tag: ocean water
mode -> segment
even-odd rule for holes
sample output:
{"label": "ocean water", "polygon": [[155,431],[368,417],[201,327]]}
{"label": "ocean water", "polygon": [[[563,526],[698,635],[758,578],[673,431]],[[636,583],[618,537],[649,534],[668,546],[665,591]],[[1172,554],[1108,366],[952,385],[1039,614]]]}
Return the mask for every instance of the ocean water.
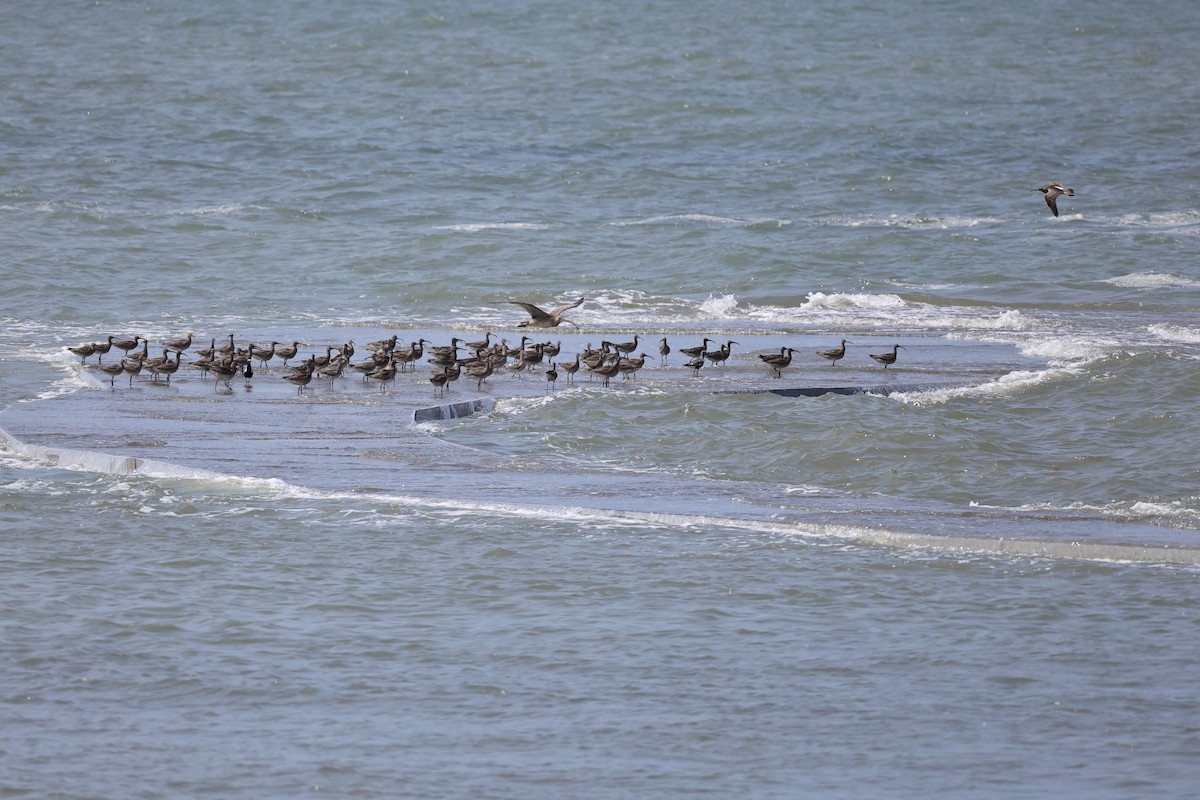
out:
{"label": "ocean water", "polygon": [[[486,413],[416,426],[415,433],[478,453],[479,467],[427,476],[437,491],[344,487],[316,453],[306,482],[230,456],[224,471],[145,475],[58,466],[8,443],[0,448],[0,796],[74,798],[122,797],[849,798],[1191,797],[1200,777],[1200,571],[1200,159],[1199,6],[1186,2],[860,4],[826,2],[579,4],[553,2],[37,4],[5,3],[0,58],[0,409],[44,414],[47,427],[104,429],[104,420],[53,416],[63,398],[112,403],[158,391],[142,379],[112,387],[63,348],[124,334],[337,344],[354,335],[520,336],[515,298],[550,307],[587,297],[561,331],[565,354],[600,340],[739,341],[729,364],[692,377],[675,365],[604,389],[593,381],[512,397],[513,376],[493,378]],[[869,355],[902,344],[891,393],[809,398],[713,392],[743,378],[767,382],[756,354],[796,346],[795,380],[884,381]],[[301,428],[326,427],[367,394],[349,383],[286,396],[272,409]],[[263,377],[205,401],[228,404],[214,440],[270,394]],[[1053,217],[1036,188],[1054,179],[1074,188]],[[835,371],[812,351],[852,341]],[[591,477],[596,496],[565,502],[563,490]],[[181,396],[201,380],[180,372]]]}

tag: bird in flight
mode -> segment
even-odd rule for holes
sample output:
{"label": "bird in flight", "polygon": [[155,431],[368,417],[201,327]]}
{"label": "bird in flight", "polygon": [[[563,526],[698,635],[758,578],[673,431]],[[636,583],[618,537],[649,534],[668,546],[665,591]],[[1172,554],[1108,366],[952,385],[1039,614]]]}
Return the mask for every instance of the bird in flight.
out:
{"label": "bird in flight", "polygon": [[585,298],[581,297],[575,302],[558,307],[548,312],[530,303],[515,301],[508,301],[512,304],[520,306],[530,315],[531,319],[518,323],[518,327],[548,328],[557,326],[561,323],[565,322],[579,328],[576,324],[562,315],[568,311],[579,306],[584,302]]}
{"label": "bird in flight", "polygon": [[1044,193],[1045,201],[1056,218],[1059,214],[1056,201],[1059,196],[1064,195],[1071,197],[1075,195],[1074,189],[1065,187],[1061,184],[1056,182],[1052,182],[1035,190]]}

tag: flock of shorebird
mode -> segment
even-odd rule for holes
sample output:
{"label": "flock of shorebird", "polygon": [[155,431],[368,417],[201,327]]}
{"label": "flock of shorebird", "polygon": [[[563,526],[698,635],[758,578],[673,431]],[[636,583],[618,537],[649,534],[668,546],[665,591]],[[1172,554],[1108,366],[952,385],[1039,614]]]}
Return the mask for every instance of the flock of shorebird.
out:
{"label": "flock of shorebird", "polygon": [[[190,351],[197,358],[184,364],[184,353],[192,349],[194,335],[162,341],[162,356],[150,356],[150,340],[138,335],[128,339],[109,335],[105,340],[65,348],[84,362],[95,354],[94,368],[109,377],[112,386],[118,377],[127,377],[131,387],[135,376],[146,373],[153,382],[167,381],[183,367],[197,370],[230,388],[230,381],[240,376],[248,380],[255,375],[255,361],[261,371],[267,369],[270,361],[279,360],[288,371],[280,377],[296,386],[299,394],[316,379],[333,382],[350,372],[361,374],[363,381],[384,386],[395,381],[398,372],[413,371],[423,358],[434,367],[428,378],[436,392],[444,392],[463,375],[476,382],[480,391],[484,381],[496,374],[520,375],[544,365],[547,384],[551,389],[561,374],[571,383],[581,369],[600,379],[606,388],[617,374],[626,379],[644,367],[651,355],[639,351],[640,335],[627,342],[602,341],[599,349],[589,345],[570,361],[555,362],[561,351],[561,342],[535,342],[525,334],[514,348],[504,339],[495,342],[489,330],[481,341],[467,341],[454,336],[448,345],[435,346],[423,337],[404,346],[397,335],[365,345],[365,356],[354,362],[355,342],[326,346],[324,355],[314,351],[294,365],[288,363],[300,353],[301,342],[236,345],[233,333],[219,345],[214,337],[208,347]],[[705,336],[699,345],[678,350],[688,360],[683,364],[697,376],[706,364],[721,365],[731,357],[734,339],[721,344]],[[758,358],[778,377],[791,365],[796,349],[784,346],[779,353],[758,354]],[[816,352],[834,366],[846,356],[847,339],[842,339],[838,347]],[[541,327],[554,327],[564,321],[560,312],[582,304],[584,298],[541,318],[532,305],[531,318],[556,320]],[[901,345],[896,343],[890,352],[869,355],[885,368],[894,363]],[[665,366],[672,351],[665,336],[656,348],[660,364]],[[117,360],[104,363],[102,357],[115,349],[123,355]]]}
{"label": "flock of shorebird", "polygon": [[[464,374],[475,380],[479,389],[488,377],[503,371],[516,374],[545,363],[545,377],[552,387],[562,371],[570,382],[581,368],[599,377],[605,387],[616,374],[627,378],[645,365],[647,354],[632,355],[639,347],[638,335],[626,343],[602,342],[600,349],[588,347],[570,362],[555,363],[562,343],[538,343],[523,335],[518,347],[509,347],[505,339],[493,343],[491,331],[481,341],[467,342],[454,336],[448,346],[430,347],[428,361],[436,368],[429,378],[436,390],[444,391]],[[415,369],[415,363],[424,357],[428,340],[422,339],[400,348],[397,335],[367,345],[368,357],[356,363],[350,362],[355,350],[352,340],[340,346],[328,345],[325,355],[312,354],[281,376],[302,391],[315,379],[338,380],[348,368],[363,374],[363,379],[385,385],[395,380],[397,372]],[[192,347],[193,334],[164,342],[162,356],[149,356],[150,342],[143,337],[123,338],[108,336],[106,340],[65,348],[82,359],[97,355],[96,369],[109,376],[112,386],[118,376],[127,376],[131,386],[134,377],[146,371],[154,381],[166,380],[181,368],[183,353]],[[238,349],[231,333],[228,342],[218,346],[214,337],[209,347],[193,351],[198,358],[187,365],[227,385],[236,377],[252,378],[254,360],[264,369],[272,359],[280,359],[285,367],[298,354],[301,343],[272,342],[267,348],[252,344]],[[526,311],[530,318],[517,324],[517,328],[553,328],[565,323],[579,328],[565,313],[584,304],[584,297],[548,311],[525,301],[508,301]],[[679,350],[689,359],[685,364],[696,376],[707,363],[719,365],[729,360],[735,340],[710,350],[719,342],[705,337],[700,345]],[[779,353],[759,354],[758,358],[780,378],[798,350],[784,346]],[[1037,188],[1054,216],[1058,216],[1057,198],[1075,196],[1075,191],[1056,181]],[[816,352],[834,366],[845,357],[848,340],[842,338],[840,346]],[[890,352],[869,355],[885,368],[896,362],[901,344],[895,344]],[[671,350],[664,336],[657,349],[663,366]],[[125,354],[118,362],[103,363],[103,356],[115,348]]]}

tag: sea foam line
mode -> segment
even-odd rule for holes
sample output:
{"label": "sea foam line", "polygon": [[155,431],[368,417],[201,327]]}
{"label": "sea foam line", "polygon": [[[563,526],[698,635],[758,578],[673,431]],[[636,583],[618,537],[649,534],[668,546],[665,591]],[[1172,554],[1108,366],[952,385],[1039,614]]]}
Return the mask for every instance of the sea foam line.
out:
{"label": "sea foam line", "polygon": [[[1025,539],[992,538],[963,535],[934,535],[850,525],[807,524],[663,512],[459,499],[446,499],[384,494],[371,496],[371,501],[403,507],[436,509],[442,511],[567,521],[604,521],[642,525],[647,523],[670,528],[689,527],[723,527],[804,539],[839,540],[878,546],[927,549],[939,552],[970,552],[985,555],[1200,565],[1200,549],[1157,547],[1103,543],[1059,542]],[[345,492],[327,492],[289,484],[281,480],[228,475],[157,461],[78,450],[27,445],[0,428],[0,441],[19,456],[52,463],[63,468],[115,474],[139,474],[147,477],[229,483],[276,497],[363,502],[364,496]]]}

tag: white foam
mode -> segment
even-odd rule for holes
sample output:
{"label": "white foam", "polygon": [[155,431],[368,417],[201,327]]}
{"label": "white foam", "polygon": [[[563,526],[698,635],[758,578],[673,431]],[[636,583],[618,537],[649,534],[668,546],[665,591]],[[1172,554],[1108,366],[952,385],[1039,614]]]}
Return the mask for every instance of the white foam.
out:
{"label": "white foam", "polygon": [[482,222],[478,223],[466,223],[438,226],[434,226],[434,230],[474,233],[495,230],[539,230],[550,229],[549,225],[544,223],[522,222]]}
{"label": "white foam", "polygon": [[261,206],[247,206],[240,204],[220,204],[222,205],[205,206],[177,211],[172,213],[183,216],[209,216],[235,214],[243,211],[249,208],[264,208]]}
{"label": "white foam", "polygon": [[1044,359],[1056,365],[1069,364],[1078,365],[1106,357],[1122,349],[1123,344],[1114,340],[1105,340],[1093,338],[1086,339],[1068,336],[1055,336],[1047,338],[1029,339],[1019,342],[1017,346],[1022,354],[1030,357]]}
{"label": "white foam", "polygon": [[786,227],[792,224],[792,220],[780,218],[740,218],[698,213],[681,213],[679,214],[659,215],[636,220],[620,221],[613,223],[616,227],[643,226],[664,226],[668,225],[683,226],[727,227]]}
{"label": "white foam", "polygon": [[1161,212],[1145,214],[1126,214],[1117,218],[1117,223],[1124,226],[1168,232],[1194,236],[1200,234],[1200,211],[1192,210]]}
{"label": "white foam", "polygon": [[1063,506],[1046,503],[1036,503],[1020,506],[1015,510],[1022,511],[1049,512],[1066,512],[1076,514],[1097,514],[1106,517],[1141,522],[1157,522],[1194,529],[1200,521],[1200,514],[1196,507],[1197,497],[1186,498],[1167,502],[1144,500],[1123,501],[1098,504],[1078,502]]}
{"label": "white foam", "polygon": [[1200,328],[1190,327],[1167,323],[1158,323],[1148,327],[1147,331],[1159,339],[1169,342],[1188,344],[1200,344]]}
{"label": "white foam", "polygon": [[[812,540],[842,540],[877,546],[930,549],[935,552],[975,552],[985,555],[1086,559],[1091,560],[1200,564],[1200,549],[1167,548],[1114,544],[1102,544],[924,534],[851,525],[810,524],[646,511],[502,502],[459,498],[448,499],[386,494],[370,496],[370,502],[401,507],[431,509],[447,514],[501,516],[590,524],[600,522],[641,527],[647,523],[672,528],[694,527],[707,529],[721,527]],[[19,455],[56,464],[61,467],[114,474],[139,474],[149,477],[214,482],[273,499],[318,500],[324,505],[335,500],[351,506],[365,502],[363,495],[341,491],[320,491],[292,485],[280,480],[225,475],[167,463],[81,451],[25,445],[0,429],[0,439]],[[170,513],[146,506],[146,513]]]}
{"label": "white foam", "polygon": [[923,230],[946,230],[970,228],[989,222],[987,218],[956,216],[903,216],[896,214],[885,216],[835,217],[822,220],[821,224],[855,228],[860,227],[884,227]]}
{"label": "white foam", "polygon": [[982,398],[993,399],[1019,396],[1045,384],[1068,379],[1080,373],[1078,368],[1057,367],[1043,370],[1010,372],[993,381],[975,385],[943,388],[908,392],[896,392],[886,395],[891,399],[910,405],[919,406],[941,405],[956,399],[965,398]]}
{"label": "white foam", "polygon": [[1175,287],[1186,287],[1191,288],[1200,287],[1200,280],[1177,274],[1155,272],[1151,271],[1131,273],[1106,279],[1102,282],[1121,287],[1151,289]]}
{"label": "white foam", "polygon": [[700,303],[699,309],[704,313],[713,317],[723,319],[727,319],[732,317],[738,303],[736,295],[732,294],[717,296],[710,294],[706,300]]}

